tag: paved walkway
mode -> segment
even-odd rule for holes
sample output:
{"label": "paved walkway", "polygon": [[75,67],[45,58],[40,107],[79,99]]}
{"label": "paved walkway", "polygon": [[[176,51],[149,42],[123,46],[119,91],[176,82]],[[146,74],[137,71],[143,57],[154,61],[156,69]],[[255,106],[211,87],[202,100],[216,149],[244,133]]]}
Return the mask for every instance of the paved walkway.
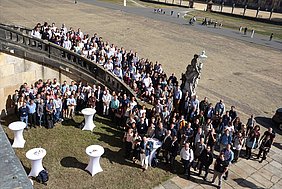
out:
{"label": "paved walkway", "polygon": [[[169,22],[182,25],[186,27],[192,27],[196,30],[203,32],[209,32],[213,33],[217,35],[244,41],[249,43],[261,45],[273,48],[278,50],[282,50],[282,40],[275,39],[269,42],[269,37],[258,34],[255,34],[252,39],[249,32],[248,35],[244,35],[238,31],[230,29],[224,28],[219,29],[212,26],[203,26],[197,23],[194,25],[190,25],[187,20],[183,18],[183,17],[187,11],[194,11],[189,9],[181,8],[174,7],[170,9],[164,7],[165,14],[161,14],[155,13],[153,8],[143,7],[126,7],[116,4],[107,3],[99,1],[93,0],[79,0],[82,2],[89,3],[106,8],[124,11],[124,12],[138,15],[157,20]],[[175,12],[173,13],[180,12],[180,19],[176,15],[170,16],[170,12],[172,9]]]}

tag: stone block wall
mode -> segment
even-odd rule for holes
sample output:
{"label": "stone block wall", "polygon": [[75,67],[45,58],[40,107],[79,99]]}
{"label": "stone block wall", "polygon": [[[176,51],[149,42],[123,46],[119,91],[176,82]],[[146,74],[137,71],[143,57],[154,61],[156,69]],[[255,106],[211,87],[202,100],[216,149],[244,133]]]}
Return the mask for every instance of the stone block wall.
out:
{"label": "stone block wall", "polygon": [[29,85],[40,79],[46,80],[49,79],[57,78],[58,81],[61,82],[65,80],[70,83],[72,79],[56,70],[49,68],[37,63],[33,62],[4,53],[0,53],[0,110],[0,117],[3,117],[10,113],[14,112],[13,111],[11,100],[13,93],[17,89],[26,81]]}

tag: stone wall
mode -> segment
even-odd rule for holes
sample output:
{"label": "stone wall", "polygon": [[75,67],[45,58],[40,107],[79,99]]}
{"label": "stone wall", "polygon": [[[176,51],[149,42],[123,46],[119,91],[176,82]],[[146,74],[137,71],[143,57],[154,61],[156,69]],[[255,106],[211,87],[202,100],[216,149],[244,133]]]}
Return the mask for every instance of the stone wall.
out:
{"label": "stone wall", "polygon": [[[70,83],[72,79],[71,79],[63,74],[58,70],[55,70],[37,63],[10,55],[5,53],[0,53],[0,108],[1,112],[0,117],[2,117],[13,111],[11,100],[12,95],[13,95],[15,90],[20,88],[19,87],[26,81],[29,85],[40,79],[46,80],[49,79],[57,78],[58,81],[61,82],[65,80]],[[74,76],[73,80],[76,79]]]}

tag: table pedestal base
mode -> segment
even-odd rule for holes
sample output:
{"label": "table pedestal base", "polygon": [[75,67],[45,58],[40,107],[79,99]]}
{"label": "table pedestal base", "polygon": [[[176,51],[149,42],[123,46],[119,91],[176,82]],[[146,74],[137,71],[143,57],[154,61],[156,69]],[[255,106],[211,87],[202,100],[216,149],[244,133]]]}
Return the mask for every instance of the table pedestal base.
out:
{"label": "table pedestal base", "polygon": [[85,170],[89,171],[92,176],[93,176],[98,173],[103,171],[103,169],[101,167],[99,162],[100,158],[101,157],[90,157],[90,160],[88,165]]}
{"label": "table pedestal base", "polygon": [[93,121],[93,115],[84,115],[85,119],[85,124],[82,130],[88,130],[92,131],[95,127],[95,125]]}
{"label": "table pedestal base", "polygon": [[39,176],[37,175],[41,172],[40,171],[44,170],[42,163],[42,159],[38,159],[40,160],[32,160],[31,163],[31,170],[28,176],[29,178],[30,176],[34,177]]}
{"label": "table pedestal base", "polygon": [[25,142],[27,141],[23,140],[14,140],[12,147],[15,148],[24,148]]}

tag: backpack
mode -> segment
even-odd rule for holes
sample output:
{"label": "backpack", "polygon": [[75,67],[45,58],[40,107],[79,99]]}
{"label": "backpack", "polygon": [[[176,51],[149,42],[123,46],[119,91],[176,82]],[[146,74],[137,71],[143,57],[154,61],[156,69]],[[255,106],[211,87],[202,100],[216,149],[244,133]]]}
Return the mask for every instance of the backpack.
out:
{"label": "backpack", "polygon": [[155,168],[155,166],[156,168],[158,164],[158,160],[155,156],[153,159],[152,157],[151,167]]}
{"label": "backpack", "polygon": [[42,172],[41,170],[36,178],[36,181],[45,185],[47,185],[47,183],[45,183],[49,180],[48,171],[46,170],[42,170]]}

